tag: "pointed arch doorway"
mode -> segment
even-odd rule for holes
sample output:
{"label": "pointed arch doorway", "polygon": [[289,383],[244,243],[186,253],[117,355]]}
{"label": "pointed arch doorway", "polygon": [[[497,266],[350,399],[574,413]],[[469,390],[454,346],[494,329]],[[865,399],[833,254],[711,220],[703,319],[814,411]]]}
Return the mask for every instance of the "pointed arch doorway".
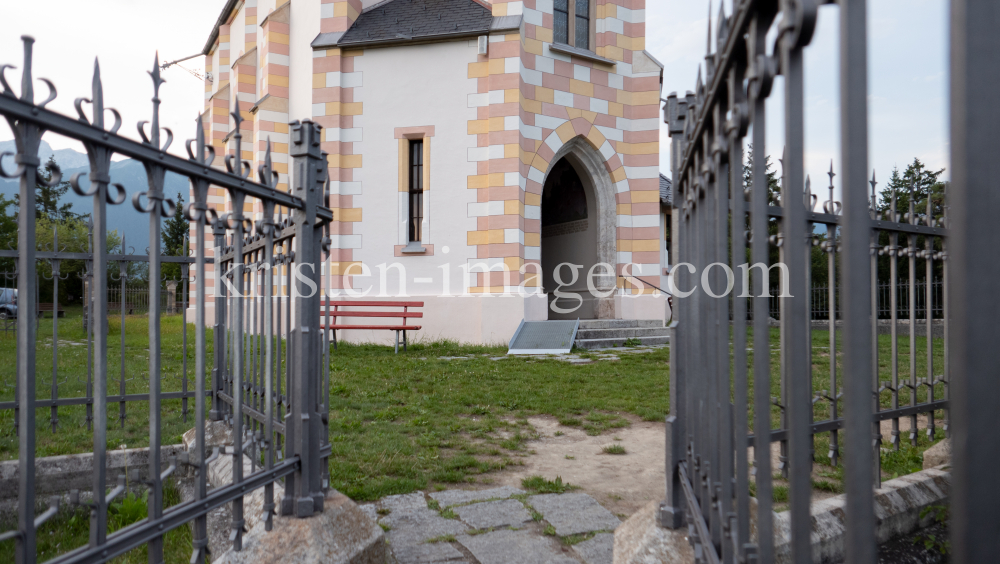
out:
{"label": "pointed arch doorway", "polygon": [[580,136],[566,143],[555,156],[546,174],[541,201],[541,263],[543,287],[548,297],[548,320],[616,318],[614,303],[616,213],[614,191],[600,155]]}

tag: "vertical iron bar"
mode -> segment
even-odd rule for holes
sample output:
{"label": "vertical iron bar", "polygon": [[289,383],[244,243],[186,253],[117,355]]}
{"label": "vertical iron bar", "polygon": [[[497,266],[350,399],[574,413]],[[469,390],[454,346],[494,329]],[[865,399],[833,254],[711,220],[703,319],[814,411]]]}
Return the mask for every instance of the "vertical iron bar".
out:
{"label": "vertical iron bar", "polygon": [[[88,432],[92,431],[93,417],[93,383],[92,379],[93,361],[93,323],[94,311],[93,288],[94,284],[92,259],[85,260],[86,267],[84,294],[85,310],[84,321],[87,344],[87,367],[86,396],[87,400],[86,409],[86,422]],[[88,249],[88,254],[91,258],[94,252],[93,241],[93,227],[92,219],[88,223],[88,235],[87,239]]]}
{"label": "vertical iron bar", "polygon": [[[929,235],[925,235],[925,305],[926,333],[926,381],[928,389],[927,402],[933,402],[935,394],[935,384],[933,354],[933,272],[934,250],[934,238]],[[934,227],[934,221],[932,201],[932,191],[929,187],[927,196],[926,215],[927,226]],[[928,438],[933,441],[935,433],[935,414],[932,410],[928,416]]]}
{"label": "vertical iron bar", "polygon": [[[878,281],[879,231],[873,227],[870,231],[869,237],[871,312],[870,318],[871,344],[871,392],[873,396],[872,408],[875,413],[881,411],[881,403],[878,329],[880,312],[879,299],[880,288]],[[882,441],[881,422],[877,421],[872,424],[873,479],[875,488],[881,488],[881,447]],[[874,171],[871,180],[870,220],[879,220],[879,215],[875,190],[877,183]],[[845,316],[845,348],[847,345],[847,328],[848,323]],[[842,36],[841,40],[842,50],[844,38]],[[845,356],[845,367],[848,361]],[[845,219],[845,227],[848,220]]]}
{"label": "vertical iron bar", "polygon": [[[15,122],[8,120],[16,136],[18,153],[16,159],[23,169],[20,179],[18,225],[18,279],[17,356],[18,368],[16,393],[19,410],[17,414],[18,430],[18,529],[20,533],[16,540],[15,559],[20,564],[33,564],[36,560],[36,532],[34,524],[35,486],[35,442],[36,351],[37,309],[36,302],[36,219],[35,200],[37,169],[39,165],[38,151],[43,131],[31,122]],[[24,50],[21,96],[22,100],[33,101],[31,69],[33,38],[22,35]]]}
{"label": "vertical iron bar", "polygon": [[1000,208],[1000,194],[995,183],[1000,174],[1000,161],[997,157],[996,139],[1000,126],[1000,109],[996,104],[996,94],[1000,88],[1000,35],[995,31],[1000,18],[1000,5],[994,0],[951,0],[950,126],[952,185],[949,190],[948,250],[953,256],[945,260],[948,294],[946,325],[954,320],[951,356],[950,377],[954,378],[949,416],[954,418],[951,506],[951,545],[955,562],[989,562],[1000,552],[1000,520],[996,519],[996,507],[1000,506],[1000,489],[995,487],[996,468],[1000,463],[1000,438],[994,433],[1000,401],[1000,381],[997,377],[995,317],[1000,308],[1000,297],[996,290],[996,281],[1000,276],[1000,264],[995,259],[1000,243],[1000,232],[996,227],[996,210]]}
{"label": "vertical iron bar", "polygon": [[222,391],[226,368],[227,325],[226,294],[227,287],[223,278],[225,274],[224,265],[221,259],[224,253],[225,241],[225,226],[222,220],[217,219],[212,223],[213,233],[214,279],[215,283],[214,294],[213,354],[211,389],[212,394],[211,407],[208,417],[213,421],[224,421],[226,410],[218,393]]}
{"label": "vertical iron bar", "polygon": [[792,561],[801,563],[812,562],[810,534],[811,468],[810,450],[811,434],[809,426],[812,413],[810,391],[811,383],[806,379],[810,371],[808,333],[802,330],[808,319],[808,289],[806,285],[806,209],[802,202],[804,182],[804,72],[803,47],[811,33],[808,23],[794,23],[797,10],[807,10],[809,5],[785,0],[782,25],[791,27],[781,40],[780,54],[785,90],[785,137],[787,153],[784,162],[784,181],[782,185],[782,204],[784,216],[782,222],[784,259],[787,265],[790,295],[781,299],[781,324],[783,336],[782,365],[787,384],[786,408],[789,439],[790,524]]}
{"label": "vertical iron bar", "polygon": [[[233,217],[233,286],[235,290],[232,299],[232,313],[231,338],[232,354],[231,376],[232,382],[231,395],[233,399],[232,412],[232,432],[233,442],[232,465],[232,484],[238,484],[243,481],[243,469],[244,417],[242,409],[245,391],[243,386],[245,354],[244,296],[246,289],[244,272],[243,235],[243,219],[245,194],[231,190]],[[242,548],[242,535],[245,531],[244,506],[244,498],[240,497],[232,501],[232,528],[230,539],[233,543],[233,550],[239,552]],[[238,161],[241,148],[240,123],[237,119],[235,149]],[[238,115],[239,109],[237,100],[234,115]]]}
{"label": "vertical iron bar", "polygon": [[[160,304],[162,277],[161,260],[161,217],[169,217],[163,194],[163,186],[166,170],[149,163],[144,163],[148,180],[149,220],[149,302],[148,306],[149,358],[149,452],[148,469],[149,475],[148,520],[152,522],[161,518],[163,514],[163,486],[161,476],[161,386],[161,315]],[[158,96],[160,82],[158,59],[151,74],[154,83],[153,114],[150,129],[150,142],[154,148],[161,151],[160,140],[159,111],[160,100]],[[161,564],[163,560],[163,537],[157,537],[147,543],[148,564]],[[133,200],[135,207],[139,208],[138,193]]]}
{"label": "vertical iron bar", "polygon": [[[916,299],[917,295],[916,280],[916,238],[915,234],[909,234],[907,251],[908,259],[908,303],[909,325],[909,371],[910,405],[914,407],[917,403],[916,334]],[[908,201],[908,224],[916,225],[915,206],[914,201],[915,193],[911,184]],[[910,439],[912,447],[917,445],[918,435],[917,428],[918,418],[915,414],[910,416]]]}
{"label": "vertical iron bar", "polygon": [[751,199],[751,247],[753,264],[762,266],[753,270],[757,271],[755,289],[759,293],[752,298],[753,318],[754,436],[754,464],[757,505],[757,543],[759,562],[767,563],[773,560],[773,535],[771,445],[771,379],[769,315],[770,311],[768,212],[768,195],[766,129],[766,100],[770,92],[766,35],[775,14],[760,11],[751,23],[750,44],[754,57],[753,62],[752,105],[753,141]]}
{"label": "vertical iron bar", "polygon": [[[733,311],[732,333],[733,353],[733,443],[729,448],[735,451],[735,492],[736,510],[735,529],[731,530],[741,551],[736,557],[742,559],[746,556],[743,552],[749,542],[750,519],[749,508],[749,471],[746,445],[748,432],[747,327],[747,300],[748,290],[741,277],[737,282],[732,295]],[[734,268],[746,262],[746,194],[742,176],[743,154],[743,138],[745,134],[745,101],[743,94],[742,81],[746,70],[744,65],[739,65],[730,73],[729,82],[731,99],[730,103],[734,116],[726,126],[729,143],[730,200],[732,204],[731,233],[731,264]]]}
{"label": "vertical iron bar", "polygon": [[[124,429],[124,424],[126,417],[126,404],[124,397],[126,394],[126,361],[125,350],[126,304],[128,272],[128,262],[123,260],[119,262],[121,281],[121,293],[119,297],[120,331],[120,368],[119,391],[121,398],[119,405],[119,419],[121,428]],[[125,237],[123,233],[122,240],[122,247],[121,252],[123,255],[127,254],[125,243]]]}
{"label": "vertical iron bar", "polygon": [[[187,396],[188,388],[188,374],[187,370],[188,360],[188,346],[186,314],[188,303],[189,270],[190,268],[189,264],[185,263],[181,265],[182,289],[182,299],[180,305],[180,311],[182,327],[182,411],[183,422],[187,423],[188,411],[188,400]],[[187,245],[184,245],[185,256],[188,256]],[[197,416],[204,418],[205,414],[202,412]],[[178,213],[184,213],[179,210]]]}
{"label": "vertical iron bar", "polygon": [[[208,190],[207,181],[192,181],[193,201],[191,205],[196,214],[195,281],[196,302],[195,321],[195,372],[194,376],[196,393],[195,402],[195,450],[193,454],[198,466],[194,485],[196,502],[205,499],[207,492],[206,433],[206,380],[207,376],[206,325],[206,272],[205,261],[206,231],[208,220],[207,196]],[[192,564],[205,564],[208,543],[207,526],[207,514],[202,514],[195,519],[193,530],[193,547]],[[201,115],[197,121],[197,159],[203,159],[205,154],[204,124]],[[217,266],[220,261],[221,254],[216,249],[215,260]],[[217,276],[215,280],[217,287],[221,281]],[[186,325],[186,307],[184,321]],[[185,290],[185,306],[187,293]],[[185,347],[185,361],[187,352]]]}
{"label": "vertical iron bar", "polygon": [[[273,422],[274,414],[273,403],[274,399],[273,392],[274,369],[273,356],[274,330],[272,313],[273,307],[273,261],[274,231],[277,227],[273,222],[274,203],[264,200],[264,212],[262,221],[264,226],[264,266],[265,270],[263,308],[263,321],[265,352],[264,398],[266,452],[264,458],[264,468],[269,471],[274,465],[274,435]],[[265,529],[270,531],[273,525],[274,501],[274,484],[270,481],[265,487],[263,508],[266,520]]]}
{"label": "vertical iron bar", "polygon": [[[829,371],[830,391],[829,395],[830,407],[830,418],[834,420],[838,419],[838,402],[836,324],[836,288],[836,249],[837,245],[836,238],[837,230],[835,225],[829,223],[827,227],[828,287],[827,295],[829,330]],[[831,466],[837,467],[839,455],[838,430],[833,430],[830,434],[829,457]],[[833,186],[831,181],[830,198],[831,213],[835,213],[833,198]]]}
{"label": "vertical iron bar", "polygon": [[[843,365],[845,453],[846,523],[846,561],[859,564],[875,564],[875,523],[873,493],[872,405],[873,383],[878,384],[877,345],[877,254],[872,247],[873,233],[867,193],[868,147],[867,27],[866,0],[840,0],[840,72],[842,191],[841,308],[843,320]],[[872,296],[869,303],[862,297],[867,289]]]}
{"label": "vertical iron bar", "polygon": [[[107,204],[109,200],[109,174],[111,151],[104,147],[88,145],[87,150],[91,166],[89,178],[94,189],[93,216],[94,236],[93,270],[94,281],[92,290],[94,301],[92,329],[94,336],[94,472],[92,480],[92,490],[95,494],[90,517],[90,547],[94,548],[105,544],[107,533],[107,504],[101,492],[106,492],[107,436],[107,359],[108,351],[107,280],[108,256],[107,241]],[[93,82],[93,125],[103,129],[104,112],[102,89],[99,67],[96,61]]]}
{"label": "vertical iron bar", "polygon": [[[898,295],[899,291],[898,282],[898,232],[892,230],[889,235],[890,241],[889,245],[890,279],[890,335],[891,343],[890,354],[892,385],[891,389],[892,395],[892,406],[894,410],[899,408],[899,391],[898,326]],[[899,417],[892,420],[891,442],[893,449],[899,450],[900,444]],[[897,223],[899,218],[896,209],[896,190],[893,186],[891,195],[890,216],[889,222]]]}
{"label": "vertical iron bar", "polygon": [[[52,364],[51,397],[53,401],[50,413],[50,421],[52,433],[56,433],[58,422],[58,412],[55,402],[58,398],[58,309],[59,260],[55,259],[50,261],[53,284],[53,292],[52,329],[53,333],[52,354]],[[53,231],[53,252],[59,252],[58,243],[58,228],[54,226]]]}

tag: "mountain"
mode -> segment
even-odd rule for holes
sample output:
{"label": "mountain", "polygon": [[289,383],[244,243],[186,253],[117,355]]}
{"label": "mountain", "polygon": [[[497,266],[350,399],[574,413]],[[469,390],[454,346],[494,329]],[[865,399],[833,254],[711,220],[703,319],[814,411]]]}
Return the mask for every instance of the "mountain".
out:
{"label": "mountain", "polygon": [[[139,161],[128,159],[111,163],[110,174],[113,183],[119,183],[126,188],[126,200],[118,206],[108,205],[107,230],[125,234],[127,246],[134,248],[135,254],[145,254],[149,244],[149,215],[137,212],[130,201],[134,193],[148,191],[148,185],[145,169]],[[54,150],[43,140],[39,152],[40,159],[44,164],[52,154],[63,171],[63,179],[68,181],[75,173],[83,172],[80,182],[82,188],[89,190],[89,161],[86,154],[70,149]],[[169,172],[165,175],[164,194],[176,202],[178,192],[184,197],[185,202],[189,202],[189,181],[182,176]],[[80,214],[91,214],[93,210],[93,197],[81,197],[71,189],[64,195],[63,200],[70,203],[72,212]],[[19,191],[19,180],[0,179],[0,193],[11,199]],[[0,141],[0,152],[15,150],[14,141]],[[13,165],[8,157],[3,163],[9,171]]]}
{"label": "mountain", "polygon": [[[85,167],[89,166],[89,161],[87,155],[71,149],[67,149],[53,150],[49,144],[43,140],[40,145],[39,152],[39,158],[43,165],[47,162],[50,156],[54,156],[57,163],[65,169]],[[9,140],[7,141],[0,141],[0,152],[16,152],[15,140]]]}

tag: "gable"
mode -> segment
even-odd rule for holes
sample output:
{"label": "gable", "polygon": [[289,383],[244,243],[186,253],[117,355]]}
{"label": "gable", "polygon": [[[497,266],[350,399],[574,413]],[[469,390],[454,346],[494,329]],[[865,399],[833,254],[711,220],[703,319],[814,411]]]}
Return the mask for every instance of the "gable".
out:
{"label": "gable", "polygon": [[410,42],[415,40],[484,34],[489,32],[493,18],[490,9],[475,0],[389,0],[366,9],[336,43],[341,46],[380,43]]}

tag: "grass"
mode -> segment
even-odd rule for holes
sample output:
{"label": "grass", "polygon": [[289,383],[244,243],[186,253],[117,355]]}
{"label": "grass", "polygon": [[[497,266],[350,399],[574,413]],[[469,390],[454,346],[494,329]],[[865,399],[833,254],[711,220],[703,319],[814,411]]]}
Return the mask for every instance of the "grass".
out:
{"label": "grass", "polygon": [[[79,547],[88,545],[89,539],[89,510],[81,507],[63,507],[56,515],[44,524],[37,532],[37,555],[39,563]],[[108,511],[108,530],[109,534],[146,518],[148,509],[145,495],[130,493],[110,504]],[[191,554],[192,533],[189,526],[183,525],[164,534],[164,561],[169,563],[189,561]],[[146,546],[141,546],[111,561],[115,564],[140,564],[148,561]],[[167,508],[180,502],[180,492],[169,479],[164,486],[164,504]],[[0,546],[0,562],[14,562],[14,542],[2,542]],[[16,521],[0,523],[0,529],[5,530],[16,528]]]}
{"label": "grass", "polygon": [[[916,446],[910,445],[906,432],[902,433],[899,450],[889,449],[888,436],[883,437],[883,449],[881,453],[882,475],[885,480],[922,470],[922,453],[945,436],[939,425],[933,438],[928,438],[923,429],[919,432]],[[841,450],[837,465],[833,466],[828,456],[831,433],[813,435],[814,457],[814,473],[824,477],[812,480],[814,489],[831,493],[843,493],[844,436],[842,431],[838,434]],[[830,336],[828,330],[812,330],[812,387],[814,396],[827,395],[823,391],[832,389],[830,371]],[[781,376],[780,331],[776,328],[770,328],[769,339],[771,344],[770,357],[770,396],[780,398],[782,394]],[[878,335],[879,382],[891,381],[893,369],[892,354],[892,340],[890,335]],[[897,377],[900,382],[910,382],[910,362],[909,336],[899,336],[897,341],[898,359]],[[927,376],[927,346],[926,337],[917,336],[914,351],[915,376],[920,379]],[[838,393],[843,391],[843,353],[842,332],[836,334],[836,382]],[[752,428],[754,417],[753,350],[747,350],[748,367],[749,419]],[[935,374],[941,374],[944,364],[943,339],[933,339],[931,350]],[[829,419],[832,414],[830,400],[820,399],[813,405],[813,419],[817,421]],[[774,483],[775,503],[785,503],[787,499],[787,486],[781,480]],[[770,405],[771,427],[780,429],[782,416],[779,406]],[[882,409],[893,408],[893,399],[890,390],[879,393],[879,401]],[[929,400],[928,388],[921,385],[915,395],[918,404]],[[899,406],[909,406],[911,399],[909,390],[903,389],[898,396]],[[944,384],[934,386],[934,399],[943,398]],[[751,327],[748,331],[748,348],[752,348],[753,332]],[[838,404],[838,416],[843,416],[844,403],[842,399]],[[935,417],[942,417],[940,410]]]}
{"label": "grass", "polygon": [[605,454],[616,455],[622,455],[626,454],[626,449],[622,445],[618,444],[612,444],[603,447],[602,450]]}
{"label": "grass", "polygon": [[[70,406],[57,409],[58,426],[52,431],[50,408],[36,409],[36,456],[40,457],[93,451],[93,434],[88,428],[86,406]],[[60,398],[87,397],[87,357],[86,335],[82,327],[82,308],[66,306],[66,316],[58,320],[59,343],[57,385]],[[128,394],[147,393],[149,388],[148,365],[148,318],[144,316],[127,316],[125,322],[124,390]],[[148,447],[149,425],[149,403],[142,401],[126,402],[124,420],[120,419],[119,403],[108,404],[108,413],[107,449]],[[182,316],[175,315],[162,317],[161,387],[164,392],[181,391],[183,378]],[[36,360],[37,398],[51,399],[52,371],[52,319],[47,317],[38,321]],[[180,444],[182,434],[194,426],[194,398],[187,400],[188,413],[185,422],[182,400],[161,400],[162,444]],[[0,401],[14,401],[16,340],[13,333],[0,333]],[[108,352],[108,392],[117,395],[122,385],[123,365],[121,361],[121,319],[113,315],[109,319]],[[0,461],[18,458],[18,440],[15,431],[13,410],[2,410],[0,414]],[[189,391],[194,391],[194,326],[188,324],[187,374]],[[212,356],[211,329],[207,329],[207,358]]]}
{"label": "grass", "polygon": [[[553,359],[522,357],[491,360],[504,354],[504,348],[436,342],[411,344],[407,352],[396,355],[389,346],[341,343],[331,354],[330,391],[331,486],[358,501],[374,500],[389,495],[452,487],[459,483],[490,483],[491,473],[519,463],[531,453],[524,444],[538,436],[527,420],[536,415],[552,416],[562,424],[596,436],[629,426],[628,414],[646,421],[662,421],[668,404],[668,349],[622,356],[617,362],[597,362],[575,366]],[[109,321],[109,392],[118,393],[124,367],[126,394],[147,392],[148,318],[139,316],[125,318],[125,364],[120,363],[121,322],[114,315]],[[92,451],[93,441],[83,405],[59,408],[57,430],[51,431],[49,408],[38,409],[36,457]],[[60,398],[86,395],[87,353],[79,308],[67,308],[67,317],[59,320],[59,371],[57,377]],[[122,429],[118,404],[108,405],[108,449],[147,446],[149,403],[128,402]],[[162,318],[162,390],[180,391],[182,379],[181,316]],[[899,451],[883,451],[882,462],[887,478],[921,469],[921,452],[933,443],[921,433],[917,448],[902,444]],[[189,400],[187,421],[183,420],[181,400],[164,400],[161,411],[163,443],[179,443],[181,434],[193,426],[194,400]],[[51,395],[52,319],[46,318],[38,323],[38,398]],[[817,393],[830,387],[829,332],[812,330],[812,387]],[[15,374],[15,342],[12,334],[0,334],[0,401],[13,401]],[[842,464],[832,467],[826,457],[830,434],[814,436],[818,472],[831,474],[814,479],[816,488],[832,492],[841,488]],[[0,459],[16,459],[18,448],[12,410],[0,412]],[[564,493],[574,486],[535,475],[525,481],[524,488],[535,493]],[[879,335],[880,380],[891,379],[891,337]],[[781,397],[780,351],[771,346],[770,395]],[[909,338],[899,337],[899,380],[909,380]],[[187,370],[189,389],[194,389],[194,327],[188,324]],[[926,338],[916,338],[916,377],[926,377]],[[943,364],[943,343],[938,338],[931,344],[936,373]],[[830,401],[816,401],[813,416],[817,420],[830,418]],[[775,483],[775,502],[787,498],[787,486]],[[780,426],[781,410],[769,407],[773,427]],[[841,352],[836,355],[838,389],[842,389]],[[878,396],[884,408],[893,405],[890,392]],[[751,375],[749,416],[753,422],[753,383]],[[929,391],[921,386],[916,401],[925,401]],[[212,358],[211,330],[207,331],[208,359]],[[772,345],[779,343],[778,329],[770,330]],[[582,358],[597,359],[594,352],[577,351]],[[900,405],[909,404],[909,392],[900,393]],[[935,398],[943,397],[943,384],[935,387]],[[753,364],[753,351],[748,351],[748,366]],[[446,360],[441,357],[465,357],[459,360]]]}
{"label": "grass", "polygon": [[562,478],[558,476],[553,480],[549,480],[540,475],[535,475],[522,479],[521,485],[524,489],[539,494],[555,493],[559,494],[578,488],[576,486],[563,482]]}
{"label": "grass", "polygon": [[[497,362],[489,358],[503,355],[505,348],[461,346],[447,342],[411,344],[408,351],[395,356],[390,346],[341,344],[331,355],[330,431],[331,443],[331,486],[359,501],[460,483],[489,481],[489,473],[514,465],[529,454],[524,443],[537,437],[526,418],[545,414],[594,435],[629,426],[626,414],[650,421],[662,421],[668,402],[667,374],[669,354],[666,348],[644,355],[629,355],[617,362],[572,366],[556,359],[508,358]],[[84,406],[60,407],[55,433],[48,424],[49,408],[37,409],[37,457],[93,451],[93,437],[87,426]],[[67,317],[59,319],[59,397],[86,396],[87,350],[85,343],[80,308],[67,308]],[[147,392],[148,319],[142,315],[125,319],[126,394]],[[149,407],[147,402],[128,402],[124,430],[120,427],[118,404],[108,405],[108,449],[147,447]],[[163,391],[181,390],[181,316],[167,316],[161,320],[163,372],[161,383]],[[193,426],[194,399],[189,402],[187,422],[181,415],[181,400],[164,400],[161,411],[163,443],[178,443],[182,434]],[[38,398],[50,397],[51,336],[52,320],[47,318],[38,323]],[[0,401],[13,401],[15,339],[0,335]],[[120,375],[120,323],[115,316],[109,320],[109,391],[118,394]],[[12,411],[0,412],[0,459],[16,459],[18,446]],[[188,389],[194,389],[194,326],[188,324]],[[212,359],[211,331],[208,332],[208,358]],[[465,360],[441,360],[450,356],[465,356]]]}

